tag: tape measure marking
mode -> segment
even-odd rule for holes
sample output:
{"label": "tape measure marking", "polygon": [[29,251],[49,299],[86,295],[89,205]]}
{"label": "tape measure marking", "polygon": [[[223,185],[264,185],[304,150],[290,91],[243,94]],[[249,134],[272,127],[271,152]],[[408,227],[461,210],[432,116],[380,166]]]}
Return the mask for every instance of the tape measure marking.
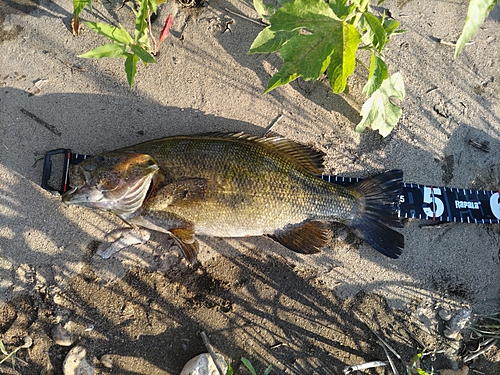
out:
{"label": "tape measure marking", "polygon": [[[438,187],[409,183],[403,183],[403,191],[399,199],[400,207],[399,217],[403,219],[407,219],[411,218],[425,220],[430,220],[443,222],[476,223],[489,224],[500,223],[500,191],[490,191],[443,187]],[[327,181],[345,186],[360,181],[360,179],[327,175],[323,175],[322,178]]]}

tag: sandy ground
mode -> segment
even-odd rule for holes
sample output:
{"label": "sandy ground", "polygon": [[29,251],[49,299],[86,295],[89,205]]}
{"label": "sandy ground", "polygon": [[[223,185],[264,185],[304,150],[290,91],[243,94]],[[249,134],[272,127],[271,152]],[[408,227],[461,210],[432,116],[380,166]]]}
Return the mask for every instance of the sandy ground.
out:
{"label": "sandy ground", "polygon": [[[398,261],[383,257],[343,228],[335,226],[336,240],[319,255],[299,256],[266,238],[234,239],[201,238],[200,266],[188,268],[169,239],[156,234],[146,244],[129,248],[104,261],[95,254],[106,233],[124,225],[113,216],[66,205],[40,187],[42,164],[36,160],[48,150],[65,147],[77,152],[93,154],[160,137],[211,131],[243,131],[260,136],[281,115],[273,131],[326,152],[326,172],[363,178],[383,169],[404,169],[405,181],[436,186],[497,189],[500,184],[499,154],[500,132],[500,40],[499,35],[500,7],[495,8],[473,41],[455,61],[452,47],[437,42],[457,40],[467,9],[466,1],[387,1],[383,4],[408,32],[394,39],[386,55],[391,72],[400,71],[407,85],[403,117],[391,135],[384,139],[369,129],[359,137],[354,130],[362,100],[360,75],[352,78],[350,96],[335,96],[324,82],[297,82],[262,96],[270,75],[282,64],[277,55],[249,55],[245,54],[261,27],[228,12],[225,8],[258,19],[250,1],[214,1],[200,10],[185,10],[170,2],[163,6],[154,29],[158,33],[169,12],[173,14],[172,34],[162,46],[157,65],[139,66],[134,87],[129,90],[120,60],[84,60],[75,56],[106,42],[86,28],[78,38],[69,32],[72,1],[1,0],[0,13],[0,337],[11,350],[29,334],[34,345],[19,351],[17,365],[0,364],[1,373],[38,374],[62,374],[62,362],[70,348],[55,344],[51,328],[59,321],[73,336],[72,342],[87,348],[87,359],[99,373],[136,374],[178,374],[186,361],[205,350],[198,333],[205,330],[216,350],[233,362],[237,373],[246,373],[238,363],[242,355],[250,358],[260,373],[269,363],[274,366],[273,374],[340,374],[345,366],[387,358],[369,327],[388,341],[408,361],[423,347],[436,352],[435,360],[423,363],[427,369],[459,368],[461,357],[456,355],[463,342],[443,338],[444,320],[436,313],[444,308],[452,313],[468,307],[477,315],[498,311],[499,285],[499,226],[454,224],[423,228],[416,220],[401,230],[406,240],[405,250]],[[82,19],[118,21],[131,28],[132,14],[128,5],[119,10],[117,4],[96,3],[94,15],[84,10]],[[481,374],[499,374],[500,353],[494,348],[467,365]],[[485,153],[468,145],[469,139],[490,142],[491,152]],[[51,130],[26,115],[26,110],[52,126]],[[385,373],[381,368],[363,373]]]}

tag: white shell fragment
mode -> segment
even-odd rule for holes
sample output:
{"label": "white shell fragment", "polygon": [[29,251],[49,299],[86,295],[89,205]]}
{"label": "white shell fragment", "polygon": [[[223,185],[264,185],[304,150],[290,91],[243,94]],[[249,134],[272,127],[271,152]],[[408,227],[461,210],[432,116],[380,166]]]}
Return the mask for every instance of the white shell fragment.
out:
{"label": "white shell fragment", "polygon": [[86,360],[86,349],[80,346],[74,346],[70,351],[66,357],[63,364],[63,375],[94,375],[95,371],[94,367],[89,364]]}
{"label": "white shell fragment", "polygon": [[110,258],[112,255],[118,252],[122,249],[132,245],[139,244],[144,244],[149,240],[150,236],[150,232],[144,229],[136,228],[131,229],[125,229],[111,232],[106,236],[108,241],[105,243],[98,249],[97,254],[106,259]]}
{"label": "white shell fragment", "polygon": [[[209,353],[205,353],[199,355],[188,361],[182,370],[180,375],[220,375]],[[223,358],[221,354],[216,354],[218,359],[218,363],[225,373],[227,372],[227,364]]]}

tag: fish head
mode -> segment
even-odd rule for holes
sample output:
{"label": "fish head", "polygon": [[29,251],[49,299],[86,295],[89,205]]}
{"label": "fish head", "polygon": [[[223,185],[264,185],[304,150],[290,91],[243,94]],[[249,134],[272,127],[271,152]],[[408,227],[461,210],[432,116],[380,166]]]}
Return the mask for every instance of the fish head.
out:
{"label": "fish head", "polygon": [[71,167],[69,171],[69,179],[70,189],[62,197],[64,203],[88,207],[105,211],[110,211],[125,219],[139,209],[149,193],[163,177],[162,173],[157,163],[150,155],[130,152],[119,151],[106,153],[91,157]]}

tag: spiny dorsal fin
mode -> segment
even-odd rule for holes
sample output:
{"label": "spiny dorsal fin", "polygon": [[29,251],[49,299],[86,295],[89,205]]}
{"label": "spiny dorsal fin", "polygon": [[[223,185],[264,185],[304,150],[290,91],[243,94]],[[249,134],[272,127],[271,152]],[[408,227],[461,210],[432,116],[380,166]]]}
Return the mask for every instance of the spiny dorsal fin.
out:
{"label": "spiny dorsal fin", "polygon": [[322,152],[288,139],[277,136],[267,137],[263,137],[251,135],[242,132],[234,133],[227,133],[218,132],[214,133],[209,133],[201,135],[203,137],[232,139],[242,142],[257,143],[269,150],[276,152],[285,157],[296,166],[304,168],[311,173],[318,175],[323,174],[323,165],[325,154]]}
{"label": "spiny dorsal fin", "polygon": [[294,226],[286,227],[283,229],[275,232],[272,237],[274,239],[289,249],[299,253],[308,254],[318,253],[331,239],[331,232],[328,223],[316,220],[311,220]]}

